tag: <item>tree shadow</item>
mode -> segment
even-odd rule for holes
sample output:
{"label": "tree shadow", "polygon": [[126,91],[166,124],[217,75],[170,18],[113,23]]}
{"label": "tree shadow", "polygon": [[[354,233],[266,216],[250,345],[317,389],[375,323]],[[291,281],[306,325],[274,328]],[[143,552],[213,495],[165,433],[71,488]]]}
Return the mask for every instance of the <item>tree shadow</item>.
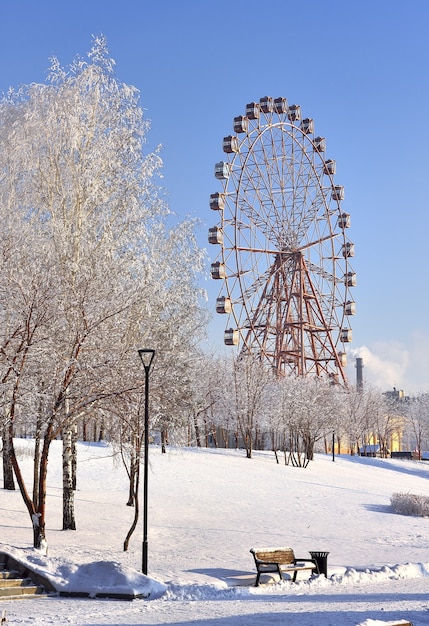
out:
{"label": "tree shadow", "polygon": [[[428,468],[428,463],[425,461],[411,461],[403,460],[393,463],[388,459],[365,457],[365,463],[362,462],[362,457],[358,456],[348,456],[342,455],[340,458],[349,460],[349,462],[362,464],[363,469],[367,465],[369,465],[391,471],[401,473],[426,479],[429,477]],[[412,463],[414,467],[410,467],[409,463]]]}
{"label": "tree shadow", "polygon": [[[325,626],[334,624],[344,626],[355,626],[369,619],[385,623],[398,622],[402,620],[416,624],[427,624],[427,611],[404,611],[400,612],[380,610],[357,611],[349,608],[345,611],[334,610],[330,611],[290,611],[285,605],[284,610],[236,615],[203,618],[199,617],[193,619],[168,622],[169,626],[257,626],[265,625],[276,626],[307,624],[314,624]],[[116,626],[130,626],[136,622],[127,622],[126,617],[124,622],[116,622]],[[105,626],[105,623],[100,623],[93,626]]]}
{"label": "tree shadow", "polygon": [[392,515],[397,515],[397,514],[391,506],[392,505],[372,504],[366,504],[368,505],[364,505],[364,508],[369,511],[374,512]]}

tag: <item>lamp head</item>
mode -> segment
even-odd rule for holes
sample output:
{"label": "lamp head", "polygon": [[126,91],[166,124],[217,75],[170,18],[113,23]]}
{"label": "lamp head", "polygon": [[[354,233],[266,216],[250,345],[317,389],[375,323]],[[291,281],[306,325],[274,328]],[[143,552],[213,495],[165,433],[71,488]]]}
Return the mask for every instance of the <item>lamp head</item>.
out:
{"label": "lamp head", "polygon": [[150,368],[155,355],[155,350],[153,349],[140,349],[139,348],[138,353],[142,362],[145,371],[149,371]]}

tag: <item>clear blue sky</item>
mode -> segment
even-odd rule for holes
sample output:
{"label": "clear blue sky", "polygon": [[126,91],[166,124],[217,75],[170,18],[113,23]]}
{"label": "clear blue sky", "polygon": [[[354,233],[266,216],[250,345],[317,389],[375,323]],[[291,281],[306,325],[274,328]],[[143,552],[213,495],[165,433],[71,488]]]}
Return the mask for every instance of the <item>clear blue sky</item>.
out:
{"label": "clear blue sky", "polygon": [[[171,209],[182,217],[188,213],[202,218],[201,245],[206,246],[206,229],[216,223],[208,204],[209,194],[221,190],[213,174],[214,163],[223,159],[222,138],[231,133],[233,116],[243,114],[246,103],[266,95],[283,97],[302,106],[303,116],[314,117],[317,133],[327,138],[327,157],[337,160],[336,182],[345,186],[344,210],[352,214],[351,236],[357,249],[353,264],[359,278],[355,293],[358,314],[352,320],[354,349],[365,359],[364,378],[386,389],[395,386],[409,393],[429,389],[429,353],[427,253],[429,246],[429,202],[427,190],[429,170],[429,124],[426,118],[429,107],[428,71],[429,51],[429,2],[425,0],[388,0],[280,2],[265,3],[254,0],[38,0],[2,0],[0,30],[0,92],[23,83],[44,80],[51,55],[57,56],[64,65],[91,48],[91,35],[104,34],[117,65],[117,78],[137,87],[151,123],[150,145],[163,144],[164,183],[169,193]],[[210,330],[210,345],[223,345],[223,320],[219,315]],[[210,287],[210,305],[213,309],[218,289],[216,284]],[[355,352],[349,358],[352,379]]]}

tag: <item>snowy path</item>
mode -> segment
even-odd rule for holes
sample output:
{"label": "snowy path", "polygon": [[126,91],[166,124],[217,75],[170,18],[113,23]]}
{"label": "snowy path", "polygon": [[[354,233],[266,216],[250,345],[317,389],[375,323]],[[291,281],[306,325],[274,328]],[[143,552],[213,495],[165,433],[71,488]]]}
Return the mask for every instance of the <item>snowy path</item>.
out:
{"label": "snowy path", "polygon": [[170,596],[149,602],[142,600],[131,602],[96,600],[52,599],[16,603],[6,602],[1,604],[0,609],[6,608],[10,624],[39,626],[71,624],[75,626],[104,625],[126,626],[135,624],[154,625],[168,624],[175,626],[198,624],[205,626],[258,626],[269,624],[275,626],[355,626],[371,620],[380,620],[384,623],[398,618],[410,620],[414,626],[429,625],[429,611],[428,578],[417,581],[394,581],[376,585],[355,586],[328,592],[309,595],[289,594],[275,594],[266,588],[257,595],[245,594],[238,599],[234,593],[224,595],[229,597],[178,599]]}

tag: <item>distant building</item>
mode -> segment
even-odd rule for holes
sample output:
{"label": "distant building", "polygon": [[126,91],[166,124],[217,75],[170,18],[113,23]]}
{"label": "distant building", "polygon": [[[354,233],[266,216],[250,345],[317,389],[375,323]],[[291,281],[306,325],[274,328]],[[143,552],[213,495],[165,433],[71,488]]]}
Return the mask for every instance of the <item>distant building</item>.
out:
{"label": "distant building", "polygon": [[394,387],[392,391],[388,391],[383,393],[384,396],[389,399],[401,401],[405,401],[409,400],[409,396],[405,396],[405,394],[403,390],[398,390]]}
{"label": "distant building", "polygon": [[359,455],[366,457],[376,457],[387,458],[391,452],[387,449],[382,447],[380,444],[370,443],[359,448]]}

